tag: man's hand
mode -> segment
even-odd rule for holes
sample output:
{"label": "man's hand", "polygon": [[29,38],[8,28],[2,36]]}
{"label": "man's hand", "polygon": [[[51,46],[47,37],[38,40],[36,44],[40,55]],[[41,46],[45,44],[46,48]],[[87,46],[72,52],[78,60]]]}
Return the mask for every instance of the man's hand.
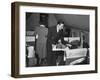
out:
{"label": "man's hand", "polygon": [[52,43],[52,48],[57,45],[53,44]]}
{"label": "man's hand", "polygon": [[36,34],[36,39],[38,39],[38,34]]}
{"label": "man's hand", "polygon": [[69,44],[66,44],[66,46],[71,47],[73,45]]}
{"label": "man's hand", "polygon": [[61,43],[62,44],[57,44],[56,48],[58,48],[63,49],[67,47],[65,45]]}

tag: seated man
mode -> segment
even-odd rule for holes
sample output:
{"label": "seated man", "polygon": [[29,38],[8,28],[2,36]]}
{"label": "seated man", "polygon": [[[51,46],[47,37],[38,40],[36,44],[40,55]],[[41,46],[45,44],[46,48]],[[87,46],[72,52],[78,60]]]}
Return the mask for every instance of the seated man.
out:
{"label": "seated man", "polygon": [[76,40],[74,41],[73,41],[69,44],[73,45],[69,48],[71,49],[74,49],[79,47],[80,45],[80,41]]}

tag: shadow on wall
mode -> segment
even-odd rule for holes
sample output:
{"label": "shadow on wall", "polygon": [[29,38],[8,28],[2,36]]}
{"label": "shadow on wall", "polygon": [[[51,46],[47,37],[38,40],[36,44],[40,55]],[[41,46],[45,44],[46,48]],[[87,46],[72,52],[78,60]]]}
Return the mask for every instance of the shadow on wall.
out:
{"label": "shadow on wall", "polygon": [[39,26],[40,16],[40,14],[36,13],[26,13],[26,30],[29,31],[33,31],[35,27]]}
{"label": "shadow on wall", "polygon": [[55,15],[56,19],[59,20],[63,20],[65,23],[65,25],[69,25],[73,27],[74,28],[80,28],[85,30],[89,30],[89,15],[78,15],[68,14],[64,14],[62,15],[59,14]]}
{"label": "shadow on wall", "polygon": [[[62,20],[64,21],[65,25],[70,25],[68,26],[74,28],[78,29],[76,28],[81,29],[88,31],[89,31],[89,15],[80,15],[66,14],[49,14],[48,21],[48,27],[51,27],[56,25],[57,23],[57,21]],[[34,30],[34,27],[39,26],[40,17],[40,13],[26,13],[26,30]]]}

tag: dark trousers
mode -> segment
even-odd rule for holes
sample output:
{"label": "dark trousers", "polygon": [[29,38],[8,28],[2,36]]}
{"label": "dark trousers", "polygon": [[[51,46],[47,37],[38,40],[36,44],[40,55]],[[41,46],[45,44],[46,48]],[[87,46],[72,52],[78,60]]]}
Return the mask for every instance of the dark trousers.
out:
{"label": "dark trousers", "polygon": [[53,54],[55,58],[54,64],[57,65],[56,63],[59,63],[59,65],[64,65],[64,52],[62,51],[54,51],[53,53],[55,54]]}
{"label": "dark trousers", "polygon": [[48,55],[47,59],[48,58],[47,62],[48,60],[48,65],[52,66],[56,66],[56,64],[58,61],[59,65],[64,65],[65,63],[64,62],[63,55],[64,57],[64,52],[62,51],[53,51]]}

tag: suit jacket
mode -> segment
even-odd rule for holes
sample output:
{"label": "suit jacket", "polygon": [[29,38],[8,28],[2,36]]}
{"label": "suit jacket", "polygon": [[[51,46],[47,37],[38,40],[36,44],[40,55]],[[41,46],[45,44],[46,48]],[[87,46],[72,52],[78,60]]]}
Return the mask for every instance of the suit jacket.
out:
{"label": "suit jacket", "polygon": [[55,25],[54,27],[50,27],[48,30],[47,43],[47,47],[49,51],[52,49],[52,44],[57,44],[59,39],[61,39],[61,41],[63,44],[67,44],[66,43],[63,38],[64,38],[64,34],[63,30],[59,30],[61,31],[57,32],[57,27]]}
{"label": "suit jacket", "polygon": [[[61,41],[64,45],[63,34],[63,30],[62,30],[58,32],[57,31],[57,27],[55,26],[51,27],[48,29],[47,43],[47,63],[50,65],[55,65],[56,63],[56,56],[55,58],[56,54],[55,56],[54,53],[52,51],[52,44],[57,44],[58,40],[61,39]],[[63,61],[63,55],[62,57],[62,61]],[[62,63],[63,62],[61,62],[61,63]]]}

